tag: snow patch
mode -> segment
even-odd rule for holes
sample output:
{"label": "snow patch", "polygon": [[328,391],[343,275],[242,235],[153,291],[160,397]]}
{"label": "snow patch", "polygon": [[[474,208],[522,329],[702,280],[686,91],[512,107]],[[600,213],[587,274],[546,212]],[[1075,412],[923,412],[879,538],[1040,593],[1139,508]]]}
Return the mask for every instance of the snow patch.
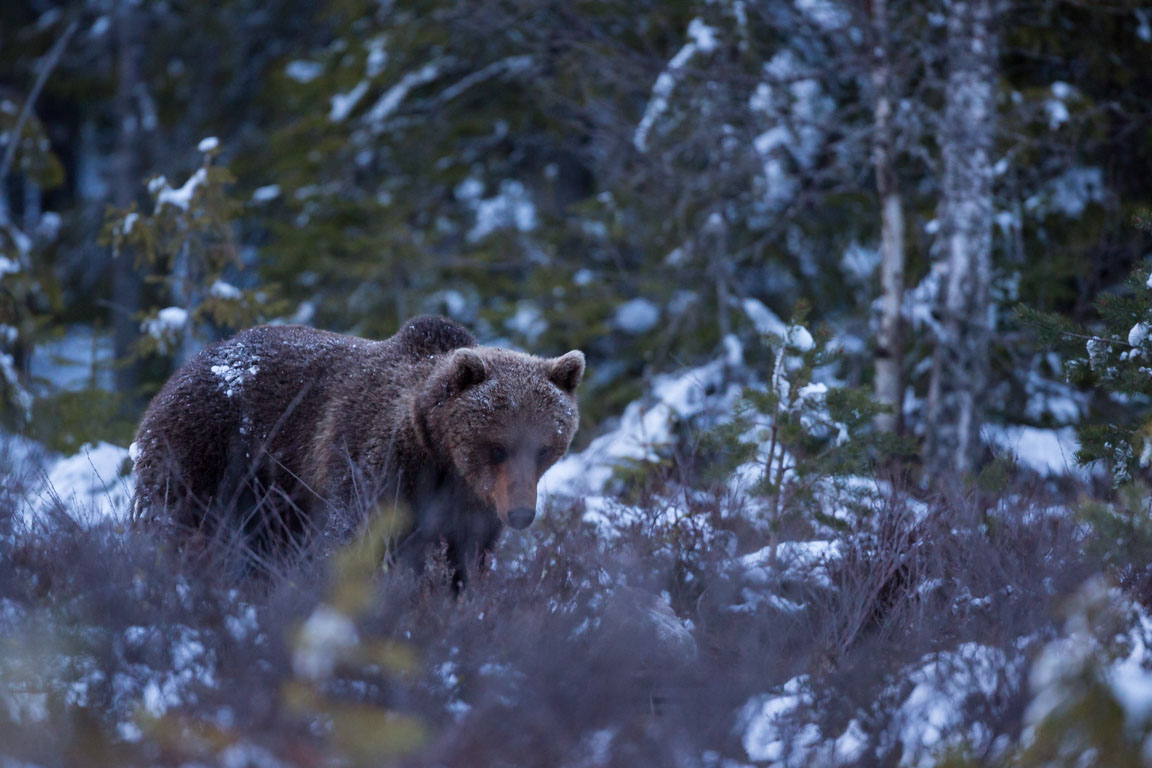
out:
{"label": "snow patch", "polygon": [[991,700],[1004,695],[1004,672],[1011,669],[1010,660],[1002,649],[975,643],[964,643],[952,651],[926,656],[921,666],[908,675],[913,687],[896,716],[904,749],[901,764],[927,767],[938,764],[939,757],[950,749],[964,745],[976,753],[989,746],[990,736],[987,727],[977,722],[965,729],[966,717],[965,708],[970,698],[976,696]]}
{"label": "snow patch", "polygon": [[68,327],[62,336],[48,340],[36,346],[29,364],[29,370],[32,380],[40,392],[65,391],[79,391],[94,386],[110,390],[113,386],[112,370],[114,358],[112,339],[106,335],[96,335],[92,327],[84,324]]}
{"label": "snow patch", "polygon": [[1040,192],[1026,199],[1025,206],[1026,210],[1046,212],[1052,209],[1069,217],[1079,217],[1090,203],[1103,203],[1105,196],[1105,189],[1102,169],[1095,166],[1068,169],[1048,182]]}
{"label": "snow patch", "polygon": [[613,326],[627,333],[640,334],[650,331],[658,324],[660,316],[659,307],[653,302],[642,297],[630,300],[618,306],[614,313],[612,322]]}
{"label": "snow patch", "polygon": [[308,83],[318,78],[323,72],[323,66],[318,62],[307,60],[294,60],[285,65],[285,75],[290,79],[300,83]]}
{"label": "snow patch", "polygon": [[742,301],[741,306],[753,324],[759,334],[766,336],[772,336],[784,339],[787,333],[787,325],[773,312],[759,300],[752,298],[747,298]]}
{"label": "snow patch", "polygon": [[242,292],[238,288],[227,282],[217,279],[212,285],[209,290],[209,294],[215,298],[229,300],[239,300],[242,296]]}
{"label": "snow patch", "polygon": [[[676,423],[701,415],[712,407],[719,413],[729,413],[740,393],[740,386],[725,379],[726,362],[732,353],[730,349],[726,357],[678,374],[665,374],[654,378],[651,397],[631,403],[625,409],[617,428],[597,438],[582,452],[566,456],[547,471],[540,481],[540,504],[550,495],[578,498],[601,495],[618,466],[630,462],[658,461],[661,449],[672,442]],[[734,339],[729,343],[739,347],[738,342]]]}
{"label": "snow patch", "polygon": [[152,318],[146,319],[141,325],[141,330],[158,341],[163,348],[168,348],[185,327],[188,321],[188,312],[184,308],[172,306],[162,309]]}
{"label": "snow patch", "polygon": [[209,370],[217,379],[217,389],[230,398],[242,392],[244,385],[259,373],[260,356],[250,353],[244,344],[237,343],[217,350]]}
{"label": "snow patch", "polygon": [[644,153],[648,148],[648,137],[657,120],[661,118],[668,109],[669,100],[676,83],[676,73],[680,70],[698,53],[709,53],[717,47],[716,30],[706,24],[699,18],[693,18],[689,24],[687,34],[689,39],[669,62],[665,69],[658,77],[652,89],[652,93],[644,114],[633,136],[633,144],[639,152]]}
{"label": "snow patch", "polygon": [[56,461],[46,468],[47,472],[45,484],[29,496],[23,515],[27,525],[31,525],[59,500],[68,514],[79,524],[93,525],[103,521],[123,522],[127,517],[134,488],[132,476],[120,474],[130,456],[127,449],[104,442],[93,444],[85,444],[76,455]]}
{"label": "snow patch", "polygon": [[0,278],[7,274],[15,274],[21,272],[21,267],[18,262],[7,257],[0,256]]}
{"label": "snow patch", "polygon": [[329,677],[337,664],[349,651],[356,647],[359,641],[355,625],[347,616],[323,603],[314,610],[301,629],[293,657],[293,668],[299,676],[314,680],[323,680]]}
{"label": "snow patch", "polygon": [[156,212],[160,211],[164,205],[171,205],[186,211],[189,207],[198,187],[207,180],[207,170],[201,167],[178,189],[172,189],[163,177],[157,177],[162,181],[157,186],[158,190],[153,190],[153,184],[149,184],[150,190],[157,194]]}
{"label": "snow patch", "polygon": [[751,698],[742,709],[738,720],[742,745],[749,758],[754,762],[786,767],[799,766],[850,766],[860,763],[867,747],[867,737],[857,718],[853,718],[839,736],[830,739],[825,737],[815,723],[806,721],[813,707],[813,697],[807,676],[800,676],[787,681],[778,692],[762,694]]}
{"label": "snow patch", "polygon": [[366,93],[369,87],[368,80],[363,80],[346,93],[332,95],[330,102],[331,106],[329,114],[329,122],[340,122],[344,121]]}
{"label": "snow patch", "polygon": [[1150,328],[1145,322],[1139,322],[1130,329],[1128,336],[1128,343],[1134,347],[1138,347],[1143,344],[1148,335]]}
{"label": "snow patch", "polygon": [[377,127],[394,112],[407,96],[411,90],[437,78],[441,72],[438,64],[433,62],[415,71],[407,73],[397,83],[387,90],[368,112],[366,116],[367,121]]}
{"label": "snow patch", "polygon": [[536,207],[527,188],[521,182],[514,180],[505,180],[500,183],[498,194],[493,197],[475,200],[474,207],[477,222],[466,235],[468,242],[476,242],[501,229],[514,229],[521,232],[533,231],[537,225]]}
{"label": "snow patch", "polygon": [[253,202],[267,202],[277,198],[281,192],[280,186],[276,184],[272,184],[259,187],[254,190],[252,196]]}
{"label": "snow patch", "polygon": [[1047,477],[1062,476],[1081,473],[1074,458],[1080,445],[1074,428],[1045,429],[1028,426],[1000,425],[986,425],[982,431],[986,439],[1000,450],[1012,455],[1019,464]]}
{"label": "snow patch", "polygon": [[518,303],[516,312],[505,321],[505,327],[520,334],[526,338],[529,343],[533,343],[548,329],[548,324],[539,307],[530,301],[522,301]]}

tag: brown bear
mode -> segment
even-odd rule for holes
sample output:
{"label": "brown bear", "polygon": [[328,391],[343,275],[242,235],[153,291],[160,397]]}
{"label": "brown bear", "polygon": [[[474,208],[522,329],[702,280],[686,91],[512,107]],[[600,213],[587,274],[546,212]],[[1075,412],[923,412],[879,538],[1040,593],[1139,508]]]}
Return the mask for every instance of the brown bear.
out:
{"label": "brown bear", "polygon": [[135,520],[161,523],[205,542],[218,534],[238,534],[251,550],[278,553],[298,547],[333,520],[357,520],[380,504],[398,502],[411,521],[396,550],[419,566],[432,545],[442,546],[457,582],[492,548],[504,524],[523,530],[535,519],[537,483],[542,473],[566,453],[578,424],[576,390],[584,371],[584,355],[577,350],[549,360],[505,349],[480,346],[462,326],[441,317],[423,316],[409,322],[393,337],[378,342],[299,326],[259,326],[201,351],[174,374],[147,408],[133,447],[136,479]]}

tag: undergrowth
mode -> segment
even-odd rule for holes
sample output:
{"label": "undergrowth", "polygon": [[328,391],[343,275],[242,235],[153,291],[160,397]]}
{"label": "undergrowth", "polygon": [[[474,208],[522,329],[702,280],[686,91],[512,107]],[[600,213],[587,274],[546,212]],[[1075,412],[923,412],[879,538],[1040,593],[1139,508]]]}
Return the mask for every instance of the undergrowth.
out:
{"label": "undergrowth", "polygon": [[[881,482],[868,514],[844,519],[816,558],[795,557],[802,545],[786,541],[758,550],[748,531],[727,536],[692,516],[605,529],[584,521],[581,502],[556,506],[528,533],[507,532],[489,570],[454,597],[443,564],[432,561],[422,574],[382,561],[375,530],[262,576],[238,577],[225,556],[191,558],[151,533],[107,522],[81,527],[64,508],[46,509],[30,520],[20,508],[20,472],[12,471],[0,511],[0,755],[7,765],[533,765],[732,765],[784,760],[797,764],[838,764],[812,745],[852,732],[851,765],[886,765],[909,759],[907,708],[931,675],[980,680],[989,657],[997,659],[993,694],[970,685],[936,738],[957,759],[995,765],[1023,754],[1031,665],[1049,642],[1063,635],[1067,607],[1092,575],[1143,587],[1136,552],[1125,558],[1103,539],[1115,531],[1093,523],[1094,507],[1083,516],[1034,497],[959,491],[926,499]],[[764,706],[778,707],[767,752],[752,734]],[[723,511],[700,504],[700,514],[723,521]]]}

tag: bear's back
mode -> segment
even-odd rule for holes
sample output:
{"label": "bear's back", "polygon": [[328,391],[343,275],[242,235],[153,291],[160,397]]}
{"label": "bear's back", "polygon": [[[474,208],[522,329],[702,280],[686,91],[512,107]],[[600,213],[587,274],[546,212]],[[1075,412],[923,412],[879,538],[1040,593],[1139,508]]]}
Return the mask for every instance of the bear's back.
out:
{"label": "bear's back", "polygon": [[333,490],[328,470],[347,470],[347,453],[346,446],[362,446],[398,427],[406,416],[404,396],[420,385],[441,356],[476,343],[469,331],[445,318],[426,316],[409,321],[391,338],[379,342],[300,326],[258,326],[202,350],[177,371],[151,403],[137,434],[137,512],[167,515],[189,531],[203,527],[207,504],[223,505],[239,519],[250,515],[249,500],[241,491],[279,488],[287,509],[279,515],[296,519],[289,528],[303,530],[319,491]]}

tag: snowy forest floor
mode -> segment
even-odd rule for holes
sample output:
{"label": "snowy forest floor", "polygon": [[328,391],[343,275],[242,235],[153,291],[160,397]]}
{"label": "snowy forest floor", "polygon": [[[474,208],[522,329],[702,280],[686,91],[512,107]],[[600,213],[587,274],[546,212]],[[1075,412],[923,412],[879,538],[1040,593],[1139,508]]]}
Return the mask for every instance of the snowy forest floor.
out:
{"label": "snowy forest floor", "polygon": [[[1145,760],[1152,691],[1151,575],[1152,534],[1132,528],[1118,505],[1054,505],[1044,492],[997,494],[975,489],[925,498],[887,482],[857,479],[841,492],[834,523],[807,525],[772,546],[772,535],[749,526],[730,493],[694,494],[674,503],[656,493],[636,504],[601,496],[551,500],[542,520],[526,533],[507,532],[491,569],[455,599],[436,566],[421,579],[402,569],[382,572],[370,537],[263,577],[236,579],[227,562],[189,562],[156,539],[122,523],[131,481],[120,476],[125,452],[107,444],[55,463],[27,442],[8,440],[0,458],[6,476],[0,504],[0,765],[504,765],[637,766],[1046,764],[1108,748],[1118,764]],[[75,479],[103,474],[102,489],[86,489]],[[86,490],[62,497],[48,487]]]}

